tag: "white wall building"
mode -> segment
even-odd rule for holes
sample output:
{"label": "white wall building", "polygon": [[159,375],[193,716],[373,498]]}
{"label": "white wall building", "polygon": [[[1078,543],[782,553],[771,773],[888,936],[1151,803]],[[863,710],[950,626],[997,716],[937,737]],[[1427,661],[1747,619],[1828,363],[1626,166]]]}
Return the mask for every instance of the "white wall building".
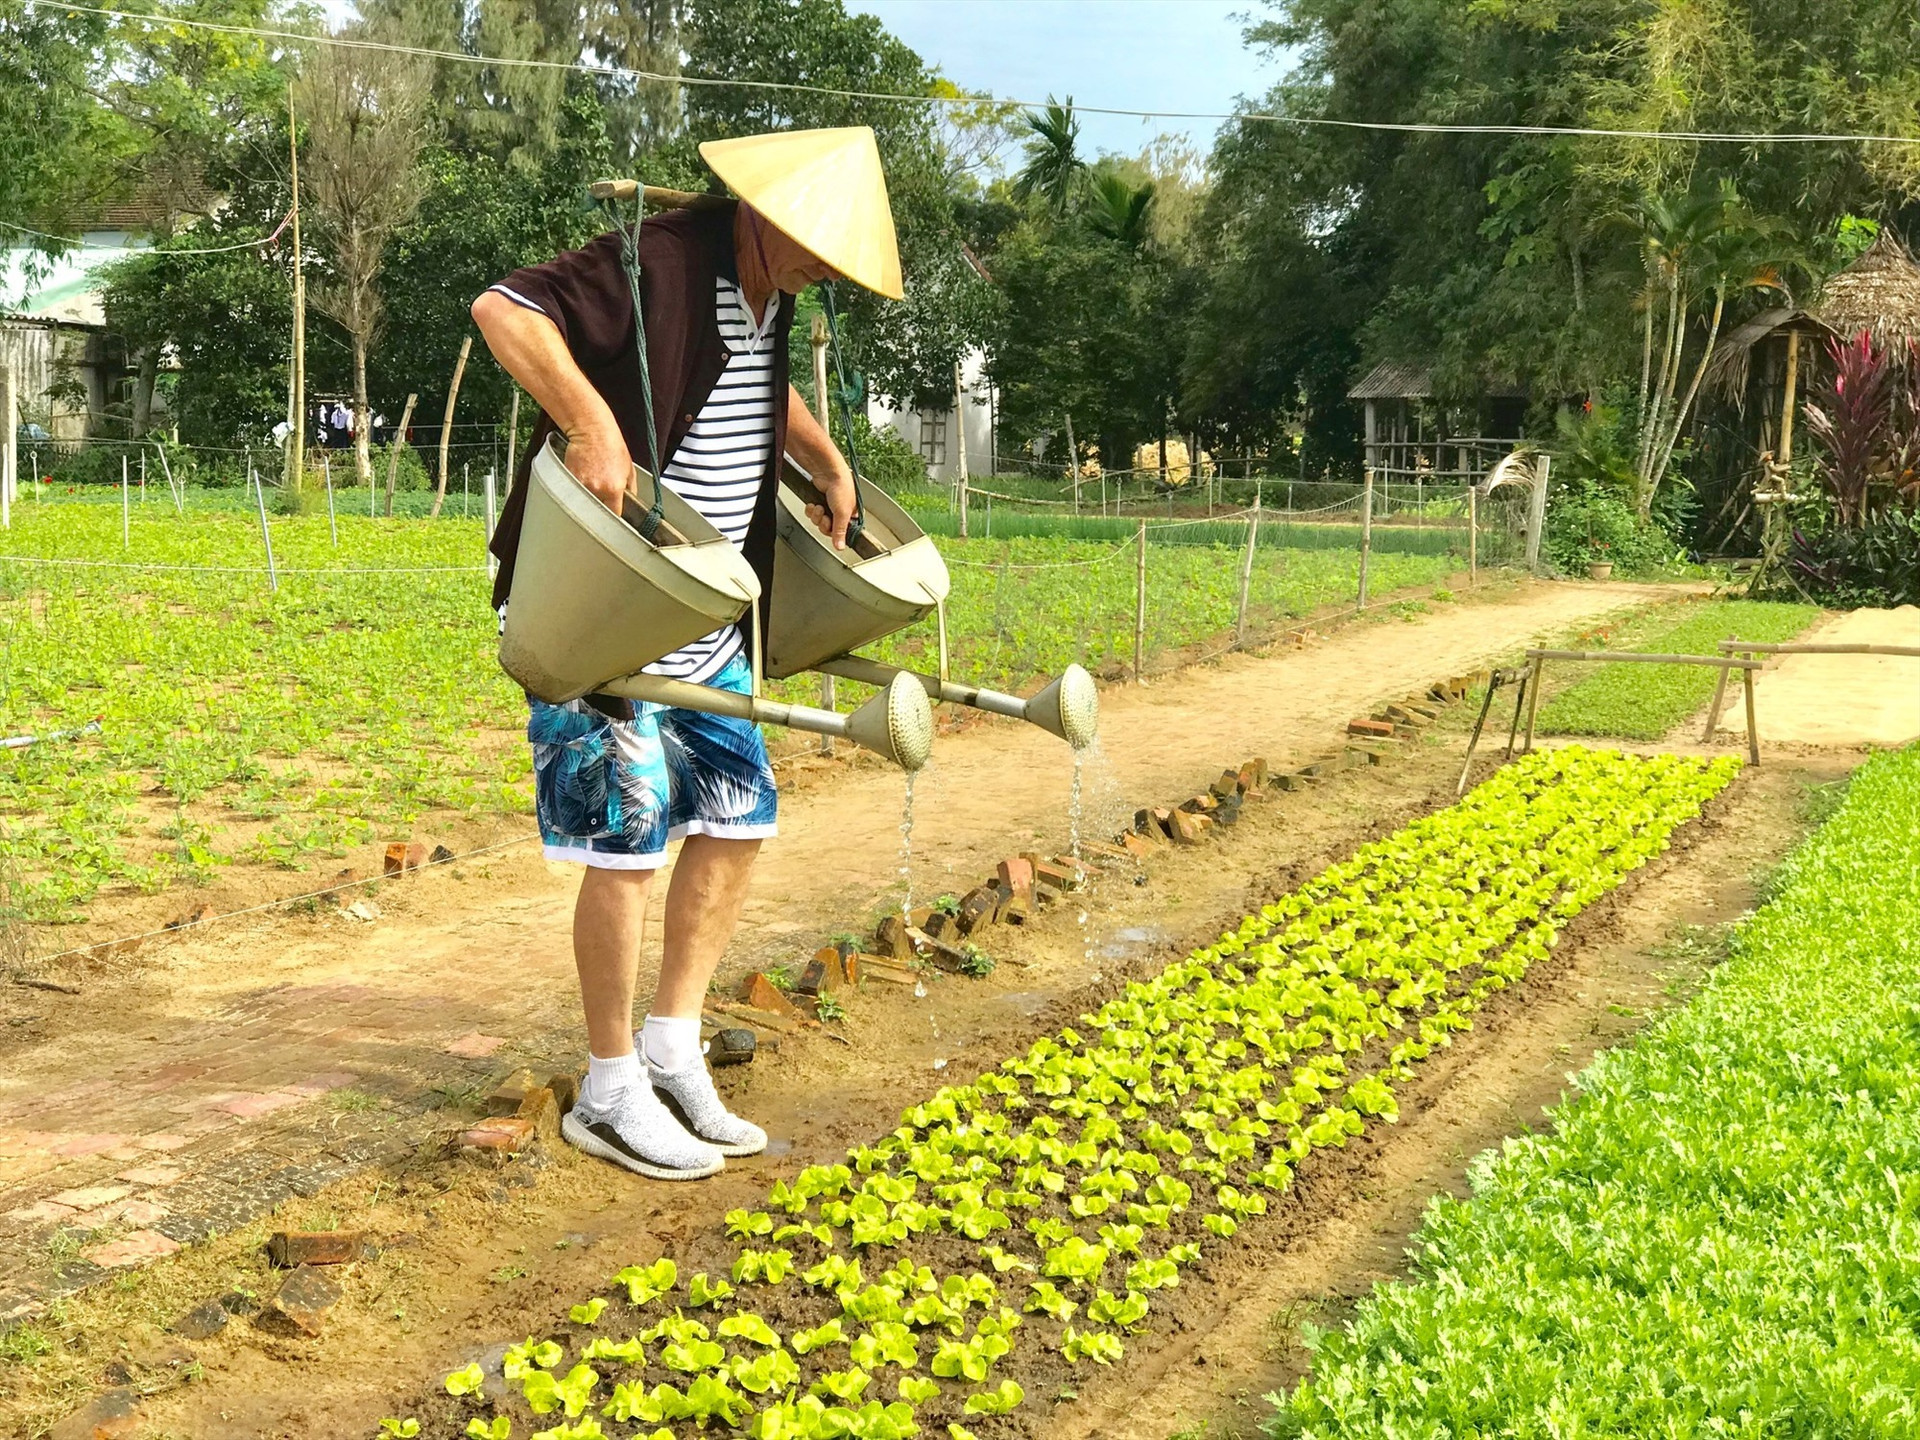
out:
{"label": "white wall building", "polygon": [[[931,481],[951,483],[959,474],[959,432],[955,407],[903,410],[875,397],[868,402],[868,418],[873,427],[894,430],[920,455]],[[990,477],[997,468],[996,442],[997,394],[986,373],[985,353],[975,348],[966,354],[961,363],[966,464],[970,478]]]}

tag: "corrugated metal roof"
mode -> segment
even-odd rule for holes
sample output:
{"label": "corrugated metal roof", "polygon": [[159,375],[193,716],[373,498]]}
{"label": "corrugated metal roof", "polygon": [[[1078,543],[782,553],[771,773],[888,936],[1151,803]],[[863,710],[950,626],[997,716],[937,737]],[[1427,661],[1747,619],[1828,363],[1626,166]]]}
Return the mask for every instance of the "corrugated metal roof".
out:
{"label": "corrugated metal roof", "polygon": [[[1356,400],[1430,398],[1434,393],[1431,381],[1431,370],[1428,365],[1409,361],[1383,361],[1349,390],[1348,397]],[[1481,393],[1486,398],[1526,398],[1526,387],[1510,381],[1497,381],[1484,386]]]}

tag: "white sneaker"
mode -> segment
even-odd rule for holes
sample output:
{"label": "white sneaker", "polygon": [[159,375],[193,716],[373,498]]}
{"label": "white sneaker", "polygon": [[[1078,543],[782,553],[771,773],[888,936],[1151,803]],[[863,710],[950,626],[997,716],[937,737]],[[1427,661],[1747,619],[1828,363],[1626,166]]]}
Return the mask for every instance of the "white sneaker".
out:
{"label": "white sneaker", "polygon": [[682,1072],[667,1073],[649,1062],[646,1067],[653,1089],[667,1112],[695,1138],[715,1148],[721,1156],[739,1158],[761,1153],[768,1145],[766,1131],[732,1114],[720,1098],[704,1061],[697,1061]]}
{"label": "white sneaker", "polygon": [[695,1137],[668,1109],[650,1086],[630,1087],[616,1108],[604,1114],[591,1110],[582,1099],[563,1117],[561,1129],[564,1140],[582,1151],[649,1178],[669,1181],[705,1178],[723,1170],[725,1162],[721,1150]]}

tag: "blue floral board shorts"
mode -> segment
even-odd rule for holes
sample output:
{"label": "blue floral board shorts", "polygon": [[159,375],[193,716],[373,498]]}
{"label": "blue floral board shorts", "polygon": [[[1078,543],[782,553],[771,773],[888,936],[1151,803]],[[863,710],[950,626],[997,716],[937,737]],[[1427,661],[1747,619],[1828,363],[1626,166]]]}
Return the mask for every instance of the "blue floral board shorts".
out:
{"label": "blue floral board shorts", "polygon": [[[616,720],[580,700],[556,706],[533,700],[527,729],[534,755],[537,813],[546,858],[608,869],[655,869],[666,863],[668,843],[692,834],[741,839],[771,838],[776,832],[777,788],[762,736],[753,722],[635,701],[632,720]],[[744,656],[736,656],[709,684],[743,694],[751,691],[751,672]]]}

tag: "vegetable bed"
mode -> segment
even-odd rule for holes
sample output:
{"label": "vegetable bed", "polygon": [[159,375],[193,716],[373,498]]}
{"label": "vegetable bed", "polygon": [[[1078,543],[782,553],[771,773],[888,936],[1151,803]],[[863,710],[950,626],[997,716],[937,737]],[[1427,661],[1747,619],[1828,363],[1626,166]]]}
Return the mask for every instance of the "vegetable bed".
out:
{"label": "vegetable bed", "polygon": [[1551,953],[1561,926],[1654,855],[1736,773],[1737,761],[1633,757],[1573,748],[1533,754],[1498,773],[1463,800],[1367,847],[1189,957],[967,1085],[942,1089],[877,1143],[773,1185],[763,1210],[730,1212],[727,1235],[696,1238],[682,1258],[626,1267],[560,1325],[509,1349],[502,1381],[471,1365],[449,1376],[418,1434],[567,1439],[735,1428],[758,1440],[1029,1434],[1089,1369],[1123,1362],[1167,1289],[1203,1280],[1194,1267],[1285,1195],[1302,1160],[1396,1115],[1395,1091],[1421,1059],[1468,1027],[1481,1002]]}
{"label": "vegetable bed", "polygon": [[1920,747],[1873,758],[1856,774],[1843,807],[1776,875],[1771,899],[1737,935],[1731,955],[1696,999],[1590,1067],[1550,1134],[1521,1138],[1475,1164],[1473,1200],[1437,1202],[1419,1239],[1418,1283],[1380,1286],[1345,1332],[1317,1335],[1314,1376],[1284,1401],[1275,1436],[1750,1436],[1909,1437],[1920,1432],[1920,1227]]}
{"label": "vegetable bed", "polygon": [[[1589,674],[1542,705],[1537,724],[1543,733],[1656,740],[1707,705],[1721,672],[1708,666],[1595,664]],[[1730,636],[1767,643],[1790,641],[1821,614],[1815,606],[1772,602],[1718,601],[1686,606],[1684,619],[1639,638],[1630,648],[1649,653],[1714,655],[1719,641]]]}

